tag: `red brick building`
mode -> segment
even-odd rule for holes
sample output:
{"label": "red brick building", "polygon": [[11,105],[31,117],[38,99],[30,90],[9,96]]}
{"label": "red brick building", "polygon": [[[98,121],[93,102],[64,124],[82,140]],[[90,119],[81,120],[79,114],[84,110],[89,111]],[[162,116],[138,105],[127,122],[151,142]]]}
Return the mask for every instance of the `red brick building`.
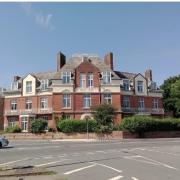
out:
{"label": "red brick building", "polygon": [[164,112],[162,104],[162,92],[156,87],[156,83],[152,79],[152,71],[147,69],[144,75],[117,71],[114,71],[113,66],[113,53],[108,53],[102,61],[98,56],[81,54],[82,55],[73,55],[66,63],[66,57],[61,52],[57,54],[57,71],[41,73],[32,73],[22,77],[15,76],[11,86],[11,90],[5,91],[4,110],[4,127],[18,125],[22,128],[23,131],[28,131],[29,123],[33,118],[42,118],[48,120],[48,127],[55,127],[55,120],[63,115],[66,119],[82,119],[87,116],[92,117],[91,111],[91,107],[96,106],[102,103],[111,103],[116,109],[116,116],[114,120],[115,124],[120,122],[124,116],[136,114],[144,114],[158,116],[163,116]]}
{"label": "red brick building", "polygon": [[5,89],[4,88],[0,88],[0,130],[2,130],[4,125],[4,115],[3,117],[4,109],[4,100],[3,93]]}

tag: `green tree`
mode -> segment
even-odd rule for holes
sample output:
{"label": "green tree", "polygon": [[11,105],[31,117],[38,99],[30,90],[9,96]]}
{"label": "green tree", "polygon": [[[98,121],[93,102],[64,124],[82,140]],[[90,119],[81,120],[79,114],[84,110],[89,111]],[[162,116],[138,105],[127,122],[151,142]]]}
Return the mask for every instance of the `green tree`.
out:
{"label": "green tree", "polygon": [[163,85],[160,87],[164,90],[163,95],[163,97],[164,107],[166,111],[170,111],[173,112],[173,116],[176,117],[180,117],[180,75],[178,76],[171,77],[164,81]]}
{"label": "green tree", "polygon": [[94,118],[97,122],[97,131],[100,132],[104,133],[105,132],[111,132],[113,129],[113,119],[115,115],[115,111],[116,111],[114,107],[110,104],[103,104],[98,106],[94,108],[93,109],[93,114]]}

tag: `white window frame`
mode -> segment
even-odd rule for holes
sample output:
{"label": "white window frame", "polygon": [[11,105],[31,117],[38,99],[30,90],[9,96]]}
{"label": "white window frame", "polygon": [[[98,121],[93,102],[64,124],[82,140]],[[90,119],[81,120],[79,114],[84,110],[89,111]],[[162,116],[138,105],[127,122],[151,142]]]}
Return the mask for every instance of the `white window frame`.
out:
{"label": "white window frame", "polygon": [[129,91],[130,84],[128,79],[124,79],[123,82],[123,90],[125,91]]}
{"label": "white window frame", "polygon": [[71,108],[71,94],[67,93],[68,94],[63,94],[63,108]]}
{"label": "white window frame", "polygon": [[43,91],[48,89],[49,81],[48,79],[43,79],[39,82],[41,82],[41,90]]}
{"label": "white window frame", "polygon": [[8,120],[8,127],[15,127],[16,123],[16,119],[13,117],[9,117]]}
{"label": "white window frame", "polygon": [[40,109],[48,109],[48,98],[46,97],[44,97],[40,99]]}
{"label": "white window frame", "polygon": [[88,87],[93,87],[94,86],[93,83],[94,83],[93,80],[93,73],[88,73],[87,77],[88,81]]}
{"label": "white window frame", "polygon": [[84,73],[80,73],[80,87],[86,87],[86,74]]}
{"label": "white window frame", "polygon": [[138,100],[138,108],[140,109],[144,109],[145,107],[144,98],[143,97],[139,97]]}
{"label": "white window frame", "polygon": [[83,99],[83,107],[86,108],[90,108],[91,106],[91,94],[84,94]]}
{"label": "white window frame", "polygon": [[17,111],[17,100],[13,99],[15,100],[11,100],[11,104],[10,102],[11,108],[10,106],[12,112],[13,111]]}
{"label": "white window frame", "polygon": [[111,82],[111,72],[107,71],[102,73],[103,79],[103,84],[110,84]]}
{"label": "white window frame", "polygon": [[62,82],[63,84],[67,84],[71,82],[71,72],[62,72]]}
{"label": "white window frame", "polygon": [[123,100],[122,105],[124,108],[130,108],[130,101],[129,96],[123,96]]}
{"label": "white window frame", "polygon": [[26,99],[25,106],[26,111],[27,110],[31,110],[32,108],[32,100],[30,99]]}
{"label": "white window frame", "polygon": [[142,93],[144,91],[143,88],[143,81],[137,81],[137,88],[138,92]]}
{"label": "white window frame", "polygon": [[103,96],[103,102],[107,104],[112,104],[112,94],[110,93],[104,93]]}
{"label": "white window frame", "polygon": [[26,81],[26,93],[32,93],[32,81]]}
{"label": "white window frame", "polygon": [[154,109],[158,109],[159,107],[159,102],[157,98],[153,98],[152,105],[153,110]]}

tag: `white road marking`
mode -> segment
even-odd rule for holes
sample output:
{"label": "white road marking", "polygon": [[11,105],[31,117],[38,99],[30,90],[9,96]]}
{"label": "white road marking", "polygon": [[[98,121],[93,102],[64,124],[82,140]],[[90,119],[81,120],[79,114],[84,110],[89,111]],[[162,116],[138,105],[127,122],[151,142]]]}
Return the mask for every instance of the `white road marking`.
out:
{"label": "white road marking", "polygon": [[178,154],[167,152],[157,150],[149,149],[144,149],[147,151],[160,153],[165,154],[176,156],[180,156],[180,154]]}
{"label": "white road marking", "polygon": [[118,180],[124,177],[125,176],[118,176],[114,177],[109,179],[110,180]]}
{"label": "white road marking", "polygon": [[54,164],[65,161],[70,160],[68,159],[63,159],[59,161],[55,161],[47,163],[42,164],[34,165],[36,167],[40,167],[48,165]]}
{"label": "white road marking", "polygon": [[129,159],[132,160],[139,162],[141,162],[154,165],[158,165],[158,164],[153,162],[141,159],[136,159],[138,158],[142,158],[142,156],[137,155],[135,156],[124,156],[125,159]]}
{"label": "white road marking", "polygon": [[140,180],[135,177],[131,177],[132,180]]}
{"label": "white road marking", "polygon": [[103,164],[92,162],[88,162],[91,163],[104,167],[105,167],[109,169],[113,170],[117,172],[122,173],[122,170],[119,170],[109,166]]}
{"label": "white road marking", "polygon": [[102,151],[95,151],[98,153],[102,153],[106,154],[108,152]]}
{"label": "white road marking", "polygon": [[[150,158],[148,158],[144,156],[136,155],[138,156],[125,156],[124,158],[133,160],[146,163],[156,165],[161,165],[168,168],[176,170],[178,170],[178,169],[174,167],[167,164],[163,163],[159,161],[154,160]],[[143,158],[141,159],[136,159],[138,158]]]}
{"label": "white road marking", "polygon": [[83,167],[81,168],[75,169],[64,173],[64,175],[68,175],[76,172],[82,171],[82,170],[90,168],[96,166],[96,164],[91,164],[93,165]]}
{"label": "white road marking", "polygon": [[90,152],[85,153],[89,155],[94,155],[96,153]]}
{"label": "white road marking", "polygon": [[4,163],[0,164],[0,166],[8,165],[11,164],[23,161],[29,160],[31,158],[26,158],[18,160],[17,160]]}
{"label": "white road marking", "polygon": [[70,155],[75,156],[80,156],[80,153],[73,153]]}

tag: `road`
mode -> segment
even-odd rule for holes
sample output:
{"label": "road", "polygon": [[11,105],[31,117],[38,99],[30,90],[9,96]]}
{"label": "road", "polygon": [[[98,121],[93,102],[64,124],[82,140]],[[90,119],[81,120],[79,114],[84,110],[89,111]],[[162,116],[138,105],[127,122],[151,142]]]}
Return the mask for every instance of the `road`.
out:
{"label": "road", "polygon": [[0,166],[10,166],[12,167],[27,166],[46,167],[57,172],[59,176],[67,177],[68,180],[141,180],[180,180],[180,139],[175,138],[173,139],[153,139],[131,140],[109,141],[83,142],[67,142],[46,140],[28,141],[11,141],[9,148],[0,149]]}

